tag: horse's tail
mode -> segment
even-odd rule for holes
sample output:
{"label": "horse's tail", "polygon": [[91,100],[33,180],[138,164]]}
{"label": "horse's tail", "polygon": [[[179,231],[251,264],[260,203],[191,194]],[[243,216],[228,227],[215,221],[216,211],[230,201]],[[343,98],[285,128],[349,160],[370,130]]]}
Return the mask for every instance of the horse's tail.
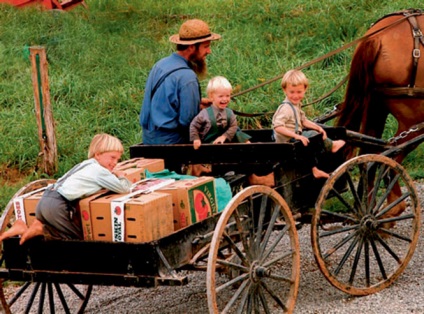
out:
{"label": "horse's tail", "polygon": [[339,126],[343,126],[350,130],[360,132],[366,123],[368,107],[371,99],[371,95],[374,85],[374,78],[373,71],[376,60],[378,56],[380,45],[378,38],[373,38],[361,43],[356,49],[351,64],[348,83],[345,95],[344,101],[341,106],[341,112],[336,123]]}

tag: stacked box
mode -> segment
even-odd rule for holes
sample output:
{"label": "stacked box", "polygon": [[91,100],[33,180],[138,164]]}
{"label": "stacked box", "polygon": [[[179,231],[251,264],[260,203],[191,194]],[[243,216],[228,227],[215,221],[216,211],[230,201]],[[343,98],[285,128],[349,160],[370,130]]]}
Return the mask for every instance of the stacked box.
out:
{"label": "stacked box", "polygon": [[114,170],[122,171],[124,172],[124,176],[133,183],[134,183],[143,179],[146,177],[146,170],[152,172],[156,172],[164,170],[164,159],[152,159],[138,158],[134,158],[129,160],[123,161],[117,164]]}
{"label": "stacked box", "polygon": [[[152,241],[168,235],[173,232],[173,221],[172,198],[169,194],[152,192],[148,194],[134,195],[121,195],[117,194],[101,197],[90,202],[91,217],[93,234],[93,239],[103,241],[147,242]],[[123,218],[121,223],[118,217]]]}
{"label": "stacked box", "polygon": [[44,188],[43,191],[34,191],[34,193],[29,193],[16,198],[15,198],[13,202],[15,214],[15,219],[20,219],[26,222],[27,226],[31,225],[35,218],[35,211],[36,207],[44,192]]}
{"label": "stacked box", "polygon": [[157,190],[157,192],[168,193],[172,195],[173,205],[174,226],[174,230],[178,230],[180,229],[209,217],[217,212],[217,204],[215,186],[215,182],[213,177],[199,177],[199,178],[176,181],[176,182]]}

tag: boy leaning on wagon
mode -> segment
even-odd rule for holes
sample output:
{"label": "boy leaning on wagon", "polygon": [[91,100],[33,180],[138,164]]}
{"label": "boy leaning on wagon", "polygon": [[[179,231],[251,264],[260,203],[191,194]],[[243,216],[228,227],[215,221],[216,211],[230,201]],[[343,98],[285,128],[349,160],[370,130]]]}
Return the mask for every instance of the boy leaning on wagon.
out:
{"label": "boy leaning on wagon", "polygon": [[3,233],[0,237],[0,241],[13,236],[21,235],[20,245],[32,237],[43,235],[47,238],[54,239],[83,239],[83,235],[80,217],[76,213],[76,205],[79,200],[94,194],[102,189],[106,189],[118,193],[128,193],[131,188],[131,182],[123,176],[123,172],[114,170],[124,150],[121,142],[119,139],[108,134],[96,134],[92,140],[88,152],[88,159],[76,165],[56,182],[45,190],[42,197],[38,203],[35,212],[36,218],[28,228],[24,220],[17,220],[12,227]]}

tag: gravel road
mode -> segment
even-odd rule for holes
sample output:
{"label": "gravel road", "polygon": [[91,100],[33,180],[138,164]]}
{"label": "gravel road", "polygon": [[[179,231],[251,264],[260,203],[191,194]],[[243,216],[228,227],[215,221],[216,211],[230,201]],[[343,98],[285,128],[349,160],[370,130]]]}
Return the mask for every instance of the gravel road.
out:
{"label": "gravel road", "polygon": [[[310,239],[310,225],[305,225],[299,232],[299,236],[301,251],[301,277],[298,297],[296,303],[295,313],[326,314],[330,313],[345,314],[365,313],[369,314],[404,313],[424,313],[424,252],[423,231],[420,232],[420,239],[413,257],[406,269],[391,286],[375,294],[363,297],[353,297],[342,292],[330,285],[318,268],[314,259]],[[134,314],[143,313],[177,314],[188,313],[208,313],[206,290],[206,272],[187,272],[189,284],[181,287],[135,288],[105,287],[97,286],[93,288],[93,292],[85,312],[93,314],[104,313]],[[424,207],[424,184],[416,184],[422,208]],[[16,313],[22,313],[18,309]]]}

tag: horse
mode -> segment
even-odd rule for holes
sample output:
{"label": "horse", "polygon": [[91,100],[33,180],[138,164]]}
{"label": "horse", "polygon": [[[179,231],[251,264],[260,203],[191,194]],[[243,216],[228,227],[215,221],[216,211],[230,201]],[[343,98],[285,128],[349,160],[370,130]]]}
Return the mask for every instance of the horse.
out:
{"label": "horse", "polygon": [[[396,119],[398,127],[393,139],[397,140],[393,143],[398,145],[424,133],[424,60],[420,60],[421,54],[424,58],[424,38],[422,30],[424,30],[424,13],[420,10],[410,9],[404,11],[392,13],[379,19],[365,34],[364,39],[356,47],[352,58],[346,91],[340,110],[340,114],[334,125],[343,126],[347,129],[377,138],[382,138],[383,133],[389,113]],[[400,163],[418,144],[413,144],[393,158]],[[392,210],[388,215],[393,216],[401,213],[405,207],[404,203]],[[400,186],[394,188],[389,201],[401,195]],[[374,148],[362,148],[359,153],[376,152]],[[357,152],[349,151],[350,157]],[[398,136],[403,134],[407,136]]]}

